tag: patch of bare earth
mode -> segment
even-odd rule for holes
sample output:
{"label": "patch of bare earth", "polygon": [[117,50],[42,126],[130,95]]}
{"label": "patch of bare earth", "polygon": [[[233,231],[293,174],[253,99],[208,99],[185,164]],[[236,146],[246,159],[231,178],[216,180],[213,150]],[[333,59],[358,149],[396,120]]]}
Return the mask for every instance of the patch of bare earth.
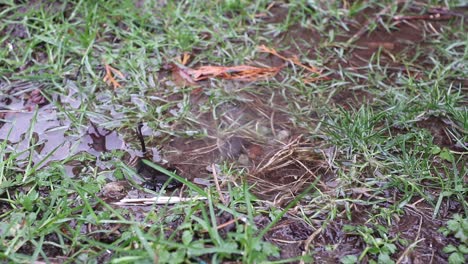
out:
{"label": "patch of bare earth", "polygon": [[[333,185],[333,169],[327,162],[329,156],[321,144],[306,141],[297,136],[284,142],[263,156],[261,162],[257,163],[249,172],[257,187],[257,194],[264,198],[272,200],[278,205],[282,205],[296,195],[319,175],[322,177],[317,187],[325,192]],[[346,42],[349,38],[357,36],[353,48],[349,50],[343,60],[336,58],[328,61],[329,67],[336,70],[338,66],[357,73],[366,73],[369,62],[378,51],[381,55],[380,64],[388,69],[390,78],[396,72],[401,72],[404,68],[402,61],[415,56],[415,44],[431,49],[427,41],[432,35],[439,35],[441,27],[447,20],[421,20],[397,23],[390,32],[380,27],[370,33],[358,33],[365,22],[376,14],[377,10],[367,10],[363,18],[358,19],[359,23],[351,27],[351,32],[340,40]],[[343,225],[366,225],[372,212],[372,208],[362,206],[358,208],[353,206],[351,219],[340,217],[323,226],[325,219],[317,220],[311,224],[306,224],[296,218],[287,217],[267,234],[266,239],[281,247],[281,256],[285,258],[303,255],[307,252],[313,252],[314,260],[318,263],[337,263],[346,255],[359,255],[366,247],[361,237],[343,232]],[[407,240],[408,244],[396,243],[398,255],[391,256],[401,263],[447,263],[448,255],[441,250],[447,245],[459,243],[452,237],[446,238],[438,231],[453,213],[462,210],[462,205],[449,200],[446,205],[440,208],[440,213],[443,219],[432,218],[434,207],[416,202],[406,207],[402,214],[392,219],[389,235]],[[295,48],[286,51],[304,54],[313,58],[319,37],[310,29],[294,25],[290,31],[280,34],[275,43],[279,47]],[[431,117],[417,123],[418,127],[426,129],[433,135],[435,145],[459,151],[464,147],[457,143],[450,132],[454,127],[441,118]],[[332,102],[346,109],[357,108],[364,104],[372,103],[374,96],[367,91],[350,88],[335,93],[332,98]],[[269,10],[273,15],[265,21],[269,23],[281,23],[287,17],[288,9],[280,6],[275,6]],[[425,78],[420,72],[405,72],[418,79]],[[426,64],[425,58],[421,57],[414,62],[423,68]],[[265,60],[272,65],[279,62],[267,55]],[[362,261],[366,263],[370,260],[367,255]],[[301,40],[307,40],[306,46]],[[389,202],[395,197],[389,196]]]}
{"label": "patch of bare earth", "polygon": [[430,116],[430,117],[424,119],[417,122],[417,126],[430,132],[433,137],[433,143],[438,146],[442,148],[447,148],[456,151],[462,152],[468,148],[468,142],[460,142],[453,136],[455,131],[460,130],[453,122],[445,118],[441,117]]}
{"label": "patch of bare earth", "polygon": [[[326,193],[333,191],[335,177],[333,168],[329,162],[334,150],[326,148],[322,142],[312,142],[302,138],[300,129],[295,129],[292,123],[285,118],[275,117],[276,108],[286,107],[287,103],[279,99],[275,108],[270,107],[260,96],[230,90],[240,97],[249,100],[223,105],[218,119],[213,119],[212,115],[200,115],[201,122],[208,132],[207,139],[192,139],[174,138],[163,149],[169,162],[179,169],[180,174],[190,179],[200,178],[213,179],[210,164],[219,164],[226,160],[237,163],[239,167],[248,169],[249,180],[254,186],[255,194],[262,198],[270,200],[277,206],[284,206],[319,177],[317,188]],[[359,255],[366,247],[361,237],[343,232],[343,225],[365,225],[373,208],[365,207],[353,207],[351,220],[342,216],[323,226],[325,219],[314,220],[313,224],[308,224],[296,217],[287,216],[268,232],[265,239],[279,246],[281,250],[281,258],[292,258],[313,252],[314,259],[319,263],[338,263],[345,255]],[[437,22],[416,21],[411,23],[399,23],[390,33],[379,27],[370,34],[361,34],[355,41],[355,47],[348,52],[344,61],[332,60],[328,62],[331,68],[339,66],[358,72],[366,72],[363,68],[377,51],[382,53],[381,64],[389,67],[390,71],[401,71],[404,65],[397,59],[414,56],[412,46],[425,44],[427,30],[438,30]],[[401,263],[420,263],[434,261],[438,263],[445,263],[448,256],[441,251],[445,245],[456,242],[451,238],[447,238],[437,231],[446,221],[434,219],[430,216],[431,208],[415,204],[393,220],[389,234],[393,237],[399,237],[416,244],[412,250],[406,245],[396,243],[399,253],[391,258],[400,259]],[[312,30],[295,25],[287,32],[281,33],[275,40],[275,45],[288,48],[285,52],[285,56],[301,54],[313,59],[315,46],[319,41],[319,36]],[[361,105],[371,103],[375,96],[364,90],[350,89],[342,90],[333,95],[332,102],[346,109],[357,108]],[[428,129],[434,136],[436,144],[450,148],[454,145],[439,119],[428,123],[418,123],[418,126]],[[287,17],[288,9],[280,6],[275,6],[270,10],[271,16],[264,20],[269,23],[280,23]],[[260,60],[269,66],[280,66],[283,62],[272,55],[262,55]],[[261,216],[256,222],[260,227],[265,226],[269,221]],[[357,24],[349,33],[348,39],[358,33],[360,29]],[[195,98],[198,104],[203,103],[206,98],[202,93]],[[367,17],[371,17],[375,11],[368,11]],[[263,128],[260,133],[252,127]],[[369,255],[362,260],[368,263]],[[425,65],[422,59],[419,64]]]}

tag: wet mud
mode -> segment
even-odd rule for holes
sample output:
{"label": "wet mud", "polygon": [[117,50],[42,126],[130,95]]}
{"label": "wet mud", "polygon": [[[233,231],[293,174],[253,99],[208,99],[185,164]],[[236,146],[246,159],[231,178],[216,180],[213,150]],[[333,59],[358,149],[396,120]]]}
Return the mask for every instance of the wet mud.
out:
{"label": "wet mud", "polygon": [[[25,153],[18,157],[18,167],[24,167],[31,155],[33,164],[41,168],[52,162],[85,153],[91,155],[102,170],[113,169],[112,163],[101,158],[103,153],[116,150],[124,151],[128,162],[143,178],[139,182],[143,187],[158,190],[168,177],[140,162],[141,158],[147,158],[202,186],[213,184],[213,164],[218,166],[227,161],[236,163],[239,169],[245,169],[249,181],[256,184],[254,191],[257,196],[271,201],[278,207],[284,206],[320,176],[317,188],[325,193],[334,191],[335,169],[329,162],[334,153],[324,142],[307,140],[300,136],[302,132],[288,117],[277,110],[288,106],[288,102],[279,97],[274,99],[274,106],[265,98],[244,90],[248,84],[223,83],[227,92],[234,93],[237,99],[220,104],[216,110],[217,116],[204,113],[194,105],[193,111],[198,114],[198,122],[206,131],[207,136],[201,140],[190,137],[172,137],[160,144],[147,143],[148,151],[141,150],[137,137],[126,139],[117,130],[108,130],[99,126],[99,122],[90,122],[86,127],[77,127],[69,116],[64,115],[57,107],[63,107],[75,115],[74,111],[80,108],[82,101],[78,94],[72,92],[66,96],[54,94],[52,85],[32,82],[0,82],[0,86],[4,93],[0,95],[0,141],[7,140],[9,147]],[[321,216],[307,223],[297,217],[285,217],[265,235],[265,239],[277,245],[281,251],[281,258],[291,258],[311,253],[317,263],[338,263],[344,256],[360,254],[367,246],[361,237],[343,231],[345,225],[360,226],[366,225],[369,214],[379,214],[370,208],[352,208],[351,218],[340,215],[331,222]],[[427,36],[424,32],[438,29],[437,22],[429,29],[427,23],[418,21],[413,23],[400,23],[390,32],[380,28],[372,32],[358,37],[343,60],[332,58],[324,63],[332,70],[342,67],[361,73],[377,51],[383,54],[381,64],[399,70],[403,67],[398,58],[416,56],[412,52],[411,46],[425,43]],[[448,244],[457,244],[456,239],[444,237],[438,230],[446,222],[432,218],[422,205],[407,207],[391,225],[390,234],[412,243],[421,240],[410,253],[402,257],[402,263],[446,263],[447,255],[441,251]],[[298,23],[289,31],[278,34],[276,46],[291,47],[286,53],[303,55],[312,59],[321,40],[312,28],[302,28]],[[467,148],[454,140],[450,132],[454,127],[442,118],[432,116],[416,123],[418,128],[427,130],[433,137],[436,145],[457,151]],[[126,197],[144,197],[148,195],[132,187],[130,183],[110,177],[99,195],[105,202],[114,202]],[[332,94],[332,103],[348,110],[373,102],[375,96],[364,90],[350,88]],[[98,227],[92,226],[82,232],[94,233],[95,239],[104,243],[113,243],[121,234],[120,226],[110,225],[98,228],[114,231],[103,236],[96,232]],[[289,9],[274,5],[265,19],[265,23],[282,23],[288,16]],[[71,161],[66,164],[66,170],[70,177],[78,177],[85,166],[81,162]],[[210,95],[194,88],[192,103],[201,105],[208,100]],[[150,209],[143,207],[128,207],[137,221],[143,220]],[[448,203],[440,209],[446,219],[455,211],[461,211],[461,205]],[[6,29],[15,37],[22,38],[28,35],[20,26]],[[284,62],[266,55],[260,59],[270,66],[278,66]],[[340,36],[344,42],[360,31],[356,25],[344,36]],[[263,216],[258,216],[256,223],[259,227],[265,227],[269,220]],[[57,248],[45,249],[50,255],[61,256]],[[396,242],[398,252],[404,252],[408,245]],[[141,134],[143,138],[155,132],[146,127]],[[219,222],[227,222],[233,218],[229,215],[220,217]],[[167,185],[167,190],[178,189],[180,185]],[[119,116],[118,110],[106,109],[114,116]],[[178,225],[176,220],[168,231],[174,231]],[[25,246],[22,250],[31,253],[32,247]],[[0,202],[0,212],[8,210]],[[366,256],[361,263],[368,263],[370,258]],[[231,225],[223,232],[230,232]],[[307,45],[299,40],[308,40]],[[168,72],[160,74],[170,77]],[[71,79],[67,84],[73,86]],[[370,14],[376,11],[366,11]],[[391,256],[397,259],[401,256]]]}
{"label": "wet mud", "polygon": [[[74,127],[73,121],[64,113],[59,111],[58,107],[68,108],[70,112],[76,110],[80,107],[80,99],[71,94],[67,96],[55,95],[47,95],[48,85],[25,82],[5,84],[3,90],[7,92],[0,99],[3,103],[1,112],[2,118],[0,122],[0,140],[8,140],[10,148],[14,148],[19,152],[24,152],[17,160],[26,162],[29,157],[29,153],[33,151],[32,160],[33,164],[41,168],[51,162],[63,160],[67,157],[83,152],[98,157],[104,152],[124,148],[124,142],[115,131],[108,131],[90,123],[88,127]],[[78,131],[78,135],[71,135],[71,130]],[[54,103],[49,103],[47,98],[49,96]]]}

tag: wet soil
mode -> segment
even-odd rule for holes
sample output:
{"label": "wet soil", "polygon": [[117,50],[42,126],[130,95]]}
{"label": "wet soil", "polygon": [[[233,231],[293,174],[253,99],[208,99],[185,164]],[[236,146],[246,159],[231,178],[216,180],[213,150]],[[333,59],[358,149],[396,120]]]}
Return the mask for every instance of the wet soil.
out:
{"label": "wet soil", "polygon": [[417,122],[416,125],[420,128],[424,129],[430,132],[433,137],[433,143],[438,146],[442,148],[447,148],[456,151],[462,152],[468,148],[468,142],[458,142],[454,137],[454,132],[458,132],[459,128],[456,127],[454,123],[445,118],[441,117],[430,116],[426,118]]}
{"label": "wet soil", "polygon": [[[359,255],[366,246],[361,237],[343,232],[343,225],[366,225],[368,215],[379,214],[370,208],[356,208],[351,219],[339,218],[328,224],[319,233],[313,234],[321,225],[313,227],[295,219],[284,220],[268,233],[267,239],[280,247],[282,258],[302,256],[306,250],[312,250],[316,263],[338,263],[345,255]],[[330,69],[346,68],[358,72],[367,72],[364,68],[377,51],[383,54],[380,64],[388,68],[390,73],[400,71],[405,67],[400,61],[411,57],[419,67],[426,67],[425,57],[418,57],[414,52],[414,45],[426,46],[430,52],[429,38],[438,33],[447,22],[448,21],[415,21],[398,23],[391,32],[379,27],[370,34],[362,34],[356,40],[343,61],[329,60]],[[389,233],[392,237],[398,237],[410,243],[420,240],[414,249],[407,255],[393,255],[394,260],[401,257],[401,263],[447,263],[448,255],[441,250],[448,244],[459,244],[453,237],[445,237],[438,231],[454,213],[461,212],[462,207],[459,203],[448,202],[440,208],[441,219],[434,219],[430,213],[434,211],[431,206],[419,204],[414,207],[405,208],[404,213],[393,221]],[[283,189],[290,189],[294,193],[299,193],[301,189],[288,186],[288,183],[297,183],[300,178],[305,176],[310,181],[314,176],[332,170],[325,165],[326,157],[318,155],[314,151],[320,150],[320,144],[310,146],[309,154],[315,155],[314,159],[296,162],[289,162],[293,160],[298,161],[294,154],[288,153],[289,157],[286,162],[280,159],[282,164],[269,164],[270,169],[259,170],[257,165],[252,171],[261,189],[258,194],[268,195],[268,191],[277,195]],[[313,30],[295,25],[290,31],[280,34],[276,41],[276,45],[285,48],[296,47],[287,51],[297,54],[305,54],[310,58],[314,58],[315,49],[320,42],[320,37],[315,35]],[[417,127],[425,129],[431,134],[436,145],[456,151],[466,150],[467,145],[462,145],[453,138],[453,131],[459,129],[443,118],[431,116],[416,123]],[[372,104],[375,96],[364,90],[350,89],[337,91],[332,98],[333,103],[342,107],[346,110],[359,107],[364,104]],[[287,16],[288,12],[287,8],[276,6],[269,10],[273,15],[265,21],[269,23],[281,23]],[[359,33],[359,22],[356,27],[352,27],[347,36],[339,37],[344,42]],[[324,190],[333,183],[333,174],[330,173],[329,181],[319,186]],[[408,244],[396,243],[399,253],[405,252]],[[277,66],[277,61],[266,56],[267,63]],[[425,78],[418,72],[407,72],[418,78]],[[270,153],[264,155],[264,161],[274,156]],[[298,40],[308,39],[306,46]],[[367,263],[370,258],[366,256],[361,263]],[[368,14],[375,14],[375,10],[367,10]],[[360,24],[365,23],[365,19],[361,17]],[[282,148],[276,147],[277,153]],[[273,194],[270,199],[275,199]],[[261,192],[267,190],[266,194]]]}
{"label": "wet soil", "polygon": [[[64,107],[72,111],[77,110],[80,106],[80,100],[73,92],[67,96],[57,95],[48,92],[51,88],[45,84],[39,84],[32,82],[13,82],[8,84],[0,83],[5,93],[0,97],[2,121],[0,119],[0,140],[6,140],[19,151],[24,153],[17,160],[26,162],[30,151],[34,151],[32,165],[40,163],[40,168],[54,161],[60,161],[67,157],[85,152],[98,158],[101,153],[124,148],[124,142],[115,131],[108,131],[91,123],[86,127],[74,127],[72,120],[59,111],[58,107]],[[72,132],[78,131],[78,135],[72,136]],[[50,97],[54,104],[47,102]],[[30,137],[29,131],[33,131]],[[35,147],[30,148],[31,144]]]}
{"label": "wet soil", "polygon": [[332,98],[333,102],[337,105],[347,110],[351,110],[352,108],[356,109],[360,107],[362,105],[372,104],[373,102],[374,96],[370,93],[366,91],[362,90],[357,90],[349,89],[347,90],[342,90],[337,92]]}
{"label": "wet soil", "polygon": [[[255,195],[272,201],[278,206],[283,206],[320,175],[319,189],[325,193],[333,189],[334,179],[334,168],[329,165],[330,151],[322,142],[311,142],[300,137],[301,131],[287,117],[276,110],[287,106],[288,102],[275,97],[275,108],[265,99],[251,93],[242,91],[243,85],[226,83],[227,90],[244,100],[220,104],[217,118],[200,112],[199,121],[207,130],[208,137],[201,139],[174,137],[160,146],[153,146],[153,161],[162,162],[158,148],[160,147],[169,166],[174,167],[178,174],[190,180],[209,179],[205,184],[211,184],[213,173],[210,165],[232,160],[247,171],[250,181],[256,183]],[[114,150],[128,151],[128,160],[143,156],[133,143],[127,142],[118,132],[99,127],[98,122],[76,128],[66,116],[62,116],[52,102],[58,102],[69,109],[79,109],[81,100],[74,92],[66,96],[55,95],[48,84],[29,82],[14,82],[0,85],[6,93],[0,96],[0,140],[8,140],[11,146],[26,153],[19,157],[19,167],[27,162],[28,151],[33,151],[34,164],[42,162],[41,167],[64,158],[82,153],[90,154],[99,160],[102,153]],[[360,254],[366,246],[361,237],[343,231],[343,225],[365,225],[369,215],[378,213],[369,208],[354,208],[351,218],[340,216],[325,225],[326,219],[311,219],[311,223],[306,223],[296,217],[287,216],[268,232],[265,239],[277,245],[281,250],[281,258],[291,258],[312,252],[316,263],[338,263],[343,256]],[[381,28],[358,37],[344,59],[331,58],[324,64],[333,71],[341,67],[365,73],[364,67],[377,51],[383,54],[381,64],[396,69],[403,67],[398,58],[415,56],[410,47],[426,42],[428,23],[437,31],[439,22],[418,21],[410,23],[399,23],[390,33]],[[437,231],[446,221],[431,218],[432,208],[421,203],[407,208],[393,223],[389,233],[394,237],[399,237],[411,243],[422,239],[410,253],[404,257],[402,263],[446,263],[448,256],[441,251],[444,246],[458,243],[454,238],[447,238]],[[320,37],[313,29],[303,28],[297,23],[289,31],[278,34],[275,45],[288,49],[285,54],[301,54],[312,59],[321,41]],[[417,126],[430,132],[436,145],[458,151],[465,147],[457,145],[450,133],[452,126],[439,117],[432,117],[417,122]],[[375,97],[367,91],[349,88],[334,92],[331,102],[347,110],[372,103]],[[144,197],[146,195],[131,188],[127,182],[110,177],[99,196],[109,203],[130,196]],[[265,23],[281,23],[287,18],[289,9],[276,5],[269,10],[270,15],[265,19]],[[111,225],[98,228],[116,231],[109,236],[94,238],[105,243],[110,243],[118,239],[120,232],[118,227]],[[461,204],[446,204],[440,210],[447,219],[455,211],[460,211]],[[19,25],[6,29],[12,37],[23,38],[28,34]],[[78,163],[69,163],[69,177],[76,177],[85,165]],[[282,65],[282,61],[272,56],[265,55],[262,60],[270,66]],[[145,207],[131,207],[132,214],[143,219],[148,212]],[[198,92],[192,98],[199,105],[209,99],[209,95]],[[344,42],[361,30],[355,25],[346,36],[341,36],[338,40]],[[266,216],[260,216],[255,223],[260,227],[265,227],[269,221]],[[49,255],[61,256],[57,248],[45,248]],[[102,170],[112,168],[111,164],[101,159]],[[357,19],[362,24],[374,11],[367,10],[365,18]],[[398,252],[403,252],[407,246],[397,242]],[[32,247],[25,246],[21,252],[33,252]],[[34,132],[28,135],[31,123],[35,123]],[[232,218],[226,215],[220,222],[227,222]],[[69,135],[71,130],[80,132],[74,136]],[[424,66],[424,59],[414,62]],[[370,260],[366,256],[362,263],[366,263]],[[9,208],[1,208],[2,213]],[[178,226],[176,221],[173,230]]]}

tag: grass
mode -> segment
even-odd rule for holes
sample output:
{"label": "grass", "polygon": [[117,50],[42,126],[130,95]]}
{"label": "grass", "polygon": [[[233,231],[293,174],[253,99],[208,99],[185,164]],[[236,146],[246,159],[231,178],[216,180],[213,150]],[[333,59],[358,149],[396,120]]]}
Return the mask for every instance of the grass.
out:
{"label": "grass", "polygon": [[[427,260],[430,237],[439,236],[444,245],[435,245],[434,262],[456,263],[466,257],[462,226],[452,227],[468,218],[466,158],[468,135],[465,59],[467,55],[466,16],[453,17],[447,21],[412,21],[402,25],[391,19],[397,15],[422,14],[436,2],[398,4],[371,0],[352,3],[345,1],[300,1],[273,4],[269,1],[118,1],[76,1],[60,3],[39,1],[32,4],[10,1],[0,4],[0,123],[0,257],[5,263],[57,262],[104,263],[174,263],[239,261],[245,263],[283,263],[290,262],[395,263],[414,256]],[[115,206],[104,193],[112,182],[125,183],[125,193],[138,196],[160,196],[172,194],[169,190],[154,191],[143,188],[130,159],[140,148],[134,129],[140,121],[146,123],[145,139],[153,152],[179,166],[180,175],[145,160],[147,165],[186,184],[175,195],[209,198],[184,203],[146,206]],[[278,66],[282,62],[257,51],[262,43],[287,56],[296,56],[303,62],[320,68],[328,79],[307,83],[308,72],[289,63],[276,78],[248,83],[211,79],[196,86],[180,85],[166,69],[169,63],[179,61],[184,51],[191,54],[187,67],[206,65],[231,66],[235,65]],[[226,159],[216,152],[234,136],[250,142]],[[114,89],[103,81],[106,63],[124,74],[115,78],[123,86]],[[92,125],[117,133],[119,139],[92,137]],[[50,104],[39,106],[31,94],[37,87]],[[458,1],[444,1],[443,6],[460,12]],[[204,168],[213,163],[218,165],[217,178]],[[194,184],[195,178],[205,178],[205,185]],[[443,234],[433,230],[448,225]],[[99,151],[96,144],[107,147],[109,151]],[[366,22],[368,30],[358,34]]]}

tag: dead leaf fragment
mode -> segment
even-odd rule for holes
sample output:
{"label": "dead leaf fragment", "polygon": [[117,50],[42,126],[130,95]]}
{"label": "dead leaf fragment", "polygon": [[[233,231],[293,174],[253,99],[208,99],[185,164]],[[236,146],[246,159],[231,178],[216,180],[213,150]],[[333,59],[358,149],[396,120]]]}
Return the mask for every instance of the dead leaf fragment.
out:
{"label": "dead leaf fragment", "polygon": [[262,147],[258,145],[252,145],[247,149],[247,153],[249,158],[254,160],[262,156],[264,151]]}
{"label": "dead leaf fragment", "polygon": [[36,89],[30,92],[29,95],[26,95],[27,102],[26,103],[26,108],[28,111],[32,111],[36,106],[36,105],[40,107],[48,104],[49,102],[47,98],[43,96],[40,89]]}
{"label": "dead leaf fragment", "polygon": [[185,52],[182,57],[181,61],[182,65],[187,65],[187,64],[189,61],[191,57],[191,55],[189,53]]}
{"label": "dead leaf fragment", "polygon": [[282,68],[282,66],[278,67],[266,67],[264,68],[244,65],[228,67],[222,66],[202,66],[196,69],[192,69],[183,65],[179,65],[174,62],[171,66],[174,81],[178,84],[189,85],[195,85],[199,81],[205,80],[211,78],[217,78],[241,81],[255,81],[272,77],[276,75]]}
{"label": "dead leaf fragment", "polygon": [[175,84],[179,86],[197,86],[197,85],[196,81],[192,78],[188,71],[189,69],[188,67],[174,63],[173,63],[169,65],[169,68],[172,72],[172,79]]}
{"label": "dead leaf fragment", "polygon": [[278,67],[273,67],[263,68],[244,65],[239,66],[226,67],[220,66],[203,66],[198,68],[194,70],[190,70],[189,73],[193,78],[196,81],[204,80],[210,78],[219,78],[232,80],[247,81],[255,81],[261,79],[269,78],[275,76],[282,68],[282,66]]}
{"label": "dead leaf fragment", "polygon": [[108,85],[112,85],[114,89],[118,88],[122,86],[114,77],[116,75],[120,77],[121,79],[125,79],[123,73],[116,69],[112,67],[108,64],[105,64],[105,67],[106,73],[103,79]]}

